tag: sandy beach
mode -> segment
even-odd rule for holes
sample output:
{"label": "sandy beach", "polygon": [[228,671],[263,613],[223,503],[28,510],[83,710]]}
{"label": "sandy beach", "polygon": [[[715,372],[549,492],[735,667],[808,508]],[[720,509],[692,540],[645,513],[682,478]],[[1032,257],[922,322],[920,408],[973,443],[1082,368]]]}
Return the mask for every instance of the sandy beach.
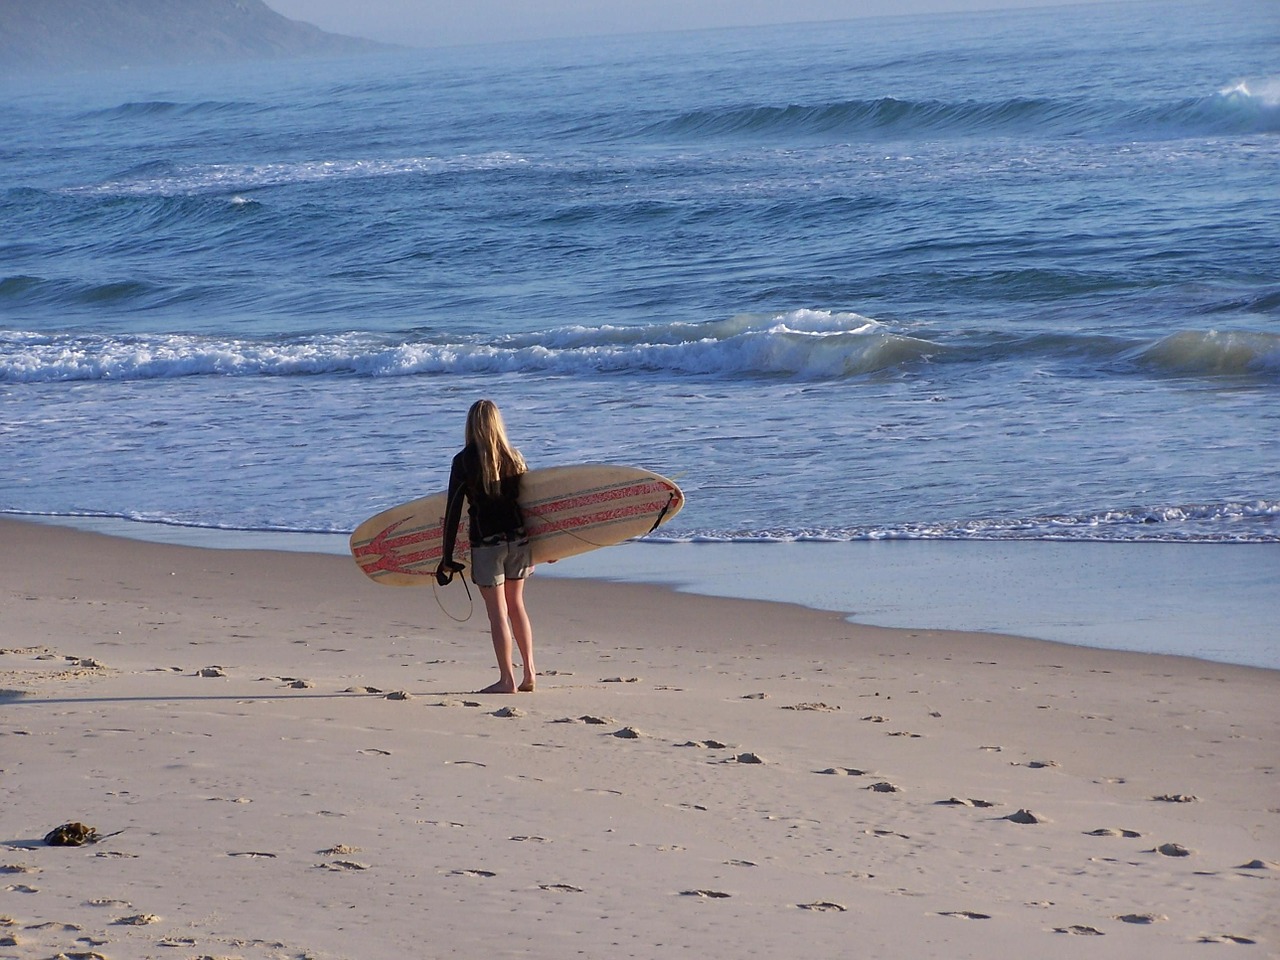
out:
{"label": "sandy beach", "polygon": [[[536,694],[475,696],[495,676],[483,608],[469,612],[465,593],[377,587],[343,557],[144,543],[0,519],[0,785],[0,956],[318,958],[478,957],[861,956],[884,958],[1276,956],[1280,948],[1279,672],[1175,657],[1107,651],[987,634],[855,626],[836,614],[776,603],[699,597],[645,585],[538,577],[528,590],[542,672]],[[46,846],[45,834],[71,820],[94,826],[103,839],[81,847]]]}

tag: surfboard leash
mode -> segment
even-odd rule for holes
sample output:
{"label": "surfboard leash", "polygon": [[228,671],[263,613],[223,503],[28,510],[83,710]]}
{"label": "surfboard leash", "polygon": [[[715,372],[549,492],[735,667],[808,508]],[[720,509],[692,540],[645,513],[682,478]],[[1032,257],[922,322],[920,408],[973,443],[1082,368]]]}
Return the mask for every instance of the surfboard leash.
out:
{"label": "surfboard leash", "polygon": [[435,583],[432,584],[434,594],[437,604],[443,613],[450,619],[458,623],[464,623],[470,620],[474,613],[474,600],[465,576],[461,580],[467,595],[469,604],[468,614],[464,617],[460,618],[453,615],[446,609],[441,600],[439,592],[439,586]]}

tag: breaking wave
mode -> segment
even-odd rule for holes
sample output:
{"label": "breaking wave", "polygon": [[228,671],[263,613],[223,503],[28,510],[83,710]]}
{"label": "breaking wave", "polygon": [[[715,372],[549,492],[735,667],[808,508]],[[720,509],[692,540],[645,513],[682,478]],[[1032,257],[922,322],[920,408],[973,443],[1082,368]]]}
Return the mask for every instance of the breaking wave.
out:
{"label": "breaking wave", "polygon": [[[408,341],[366,332],[314,336],[246,338],[161,334],[51,334],[0,331],[0,383],[108,380],[140,380],[206,376],[354,375],[364,377],[508,374],[572,376],[629,375],[781,378],[826,381],[908,369],[922,363],[993,363],[1020,359],[1057,362],[1068,372],[1219,378],[1280,376],[1280,334],[1242,331],[1182,331],[1151,342],[1092,335],[1043,335],[972,338],[955,345],[893,331],[882,323],[855,313],[800,310],[766,317],[745,316],[712,322],[563,328],[491,339],[430,336]],[[0,293],[29,290],[33,279],[21,277],[0,281]],[[131,295],[137,291],[97,288],[80,294],[100,299]]]}

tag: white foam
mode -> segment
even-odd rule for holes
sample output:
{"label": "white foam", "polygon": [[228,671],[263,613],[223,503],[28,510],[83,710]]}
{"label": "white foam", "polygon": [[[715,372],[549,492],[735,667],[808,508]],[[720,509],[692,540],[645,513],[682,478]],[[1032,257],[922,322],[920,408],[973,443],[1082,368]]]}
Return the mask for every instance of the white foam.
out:
{"label": "white foam", "polygon": [[382,159],[342,159],[265,163],[176,165],[161,171],[145,171],[93,184],[66,188],[65,193],[117,196],[178,196],[246,190],[337,180],[347,180],[412,175],[427,175],[464,170],[492,170],[529,163],[528,159],[506,152],[499,151],[485,154],[444,157],[429,156]]}
{"label": "white foam", "polygon": [[942,348],[921,340],[894,334],[877,322],[856,314],[803,310],[775,317],[741,318],[710,324],[667,324],[641,328],[577,327],[491,341],[469,340],[396,343],[375,335],[358,333],[291,339],[232,339],[184,335],[92,336],[51,336],[22,332],[0,334],[0,381],[33,382],[67,380],[152,379],[207,375],[283,376],[301,374],[352,373],[368,376],[401,376],[423,374],[543,373],[586,376],[624,371],[708,375],[786,375],[812,379],[849,376],[910,362]]}

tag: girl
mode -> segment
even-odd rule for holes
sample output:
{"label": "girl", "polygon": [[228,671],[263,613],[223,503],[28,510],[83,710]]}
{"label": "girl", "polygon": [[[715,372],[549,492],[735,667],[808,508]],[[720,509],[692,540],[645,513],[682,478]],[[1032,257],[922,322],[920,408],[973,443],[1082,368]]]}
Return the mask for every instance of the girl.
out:
{"label": "girl", "polygon": [[[471,577],[484,599],[501,679],[479,692],[510,694],[519,691],[532,692],[535,687],[532,628],[523,600],[524,580],[533,570],[532,555],[518,502],[521,475],[528,469],[520,453],[510,445],[498,406],[486,398],[471,405],[466,421],[464,449],[453,458],[450,475],[442,557],[436,572],[438,581],[445,584],[462,565],[452,560],[461,514],[461,499],[464,494],[469,504],[469,537],[471,548]],[[523,677],[517,688],[512,660],[513,635],[523,660]]]}

